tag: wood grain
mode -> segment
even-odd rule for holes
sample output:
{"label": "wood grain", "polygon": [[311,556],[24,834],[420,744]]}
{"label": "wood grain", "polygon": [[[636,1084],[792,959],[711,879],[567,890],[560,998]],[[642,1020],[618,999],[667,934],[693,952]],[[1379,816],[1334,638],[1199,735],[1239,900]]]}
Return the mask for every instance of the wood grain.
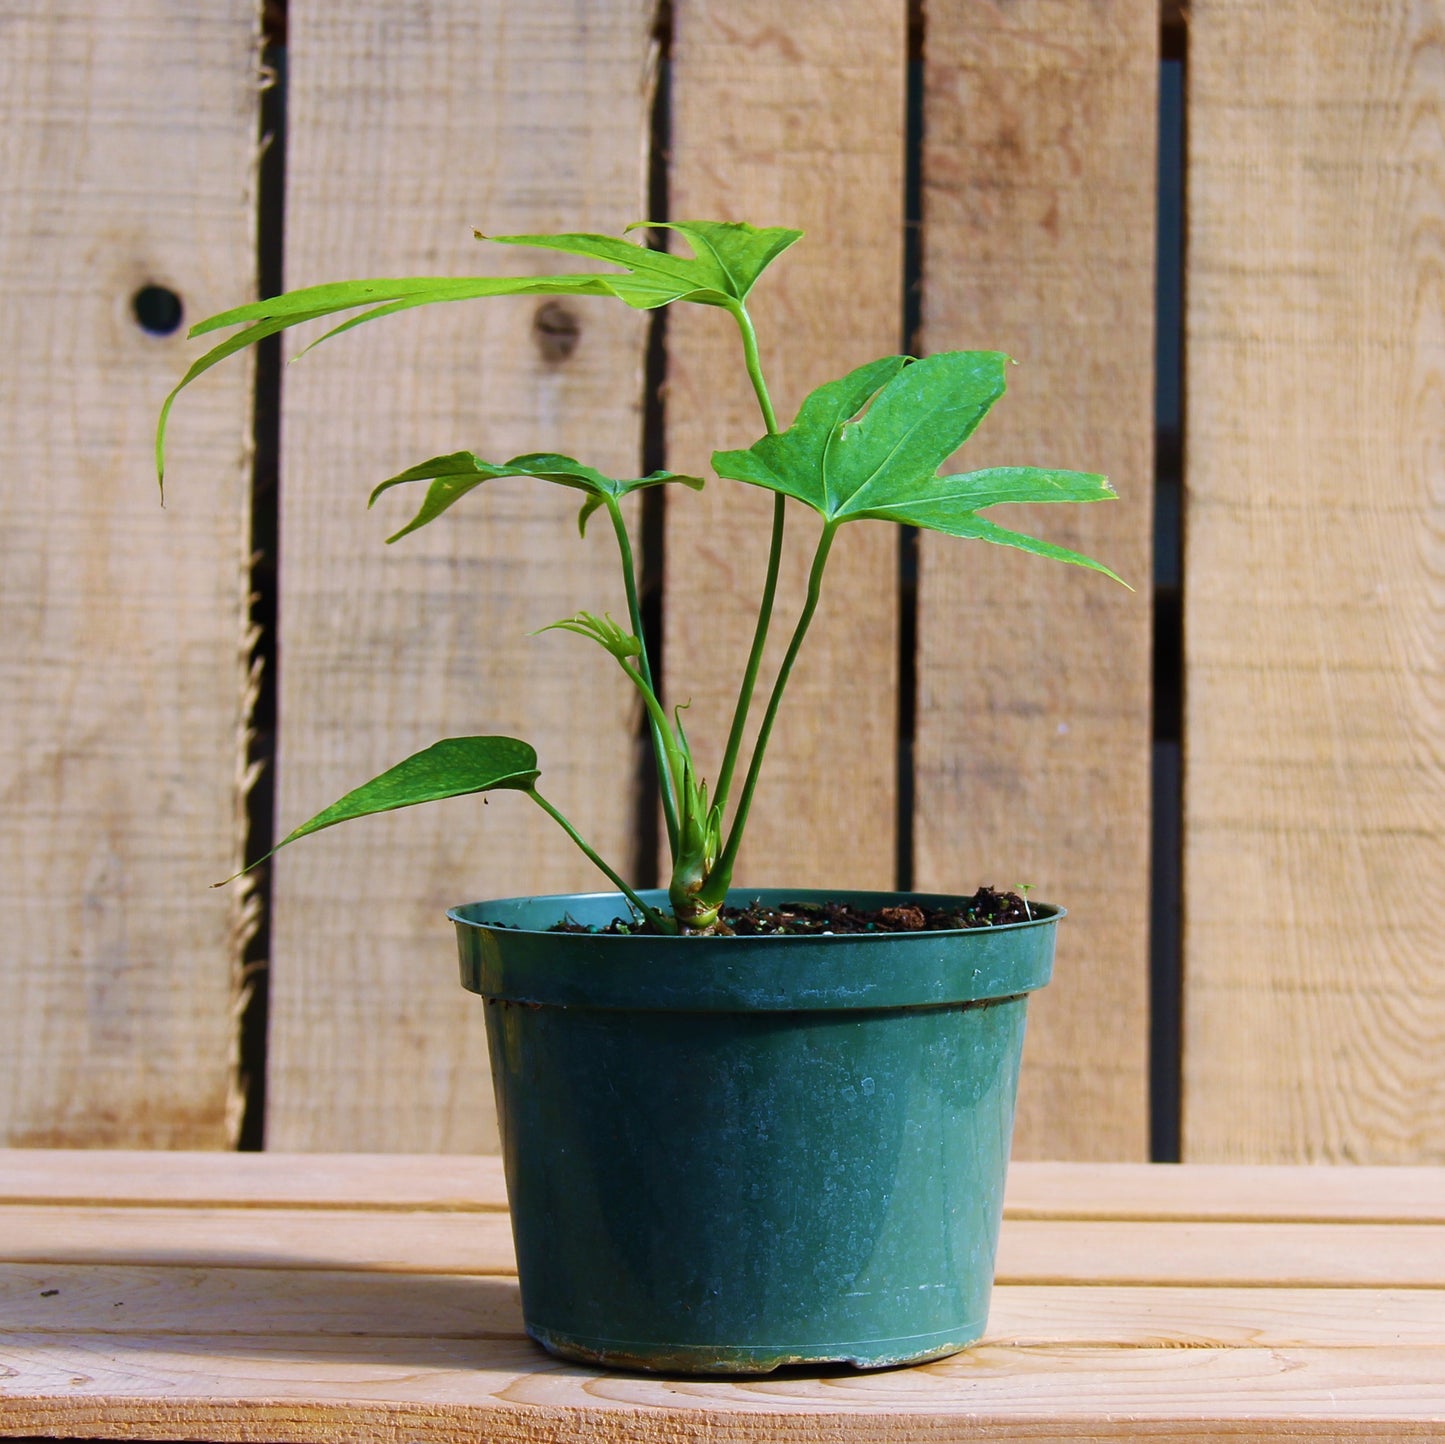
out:
{"label": "wood grain", "polygon": [[[616,475],[638,474],[644,320],[604,301],[568,303],[580,333],[569,357],[547,360],[534,327],[540,303],[521,299],[421,312],[346,337],[288,370],[284,389],[279,816],[287,828],[385,766],[447,734],[502,733],[524,737],[540,751],[543,790],[616,866],[629,865],[634,711],[610,657],[563,633],[530,640],[525,634],[580,609],[625,611],[613,539],[604,525],[577,540],[573,493],[503,481],[391,550],[381,544],[417,499],[390,497],[369,517],[364,504],[370,485],[423,458],[465,447],[496,460],[539,449],[567,452]],[[454,0],[417,7],[370,1],[341,7],[300,2],[290,7],[292,145],[288,159],[287,280],[291,286],[352,275],[556,270],[557,258],[478,245],[471,232],[618,231],[643,208],[652,6],[639,0],[586,10],[558,0],[526,5]],[[501,794],[488,805],[467,798],[323,834],[277,859],[267,1137],[275,1148],[464,1151],[496,1147],[481,1011],[459,993],[446,907],[481,897],[596,887],[601,880],[555,825],[518,794]]]}
{"label": "wood grain", "polygon": [[1445,156],[1439,141],[1445,8],[1438,4],[1270,4],[1209,0],[1191,7],[1187,590],[1185,1152],[1197,1160],[1435,1162],[1445,1159],[1445,952],[1434,919],[1445,902],[1445,749],[1442,466],[1445,462],[1445,334],[1441,328]]}
{"label": "wood grain", "polygon": [[[907,10],[901,0],[844,0],[781,11],[764,0],[712,6],[686,0],[675,7],[671,212],[679,217],[732,219],[804,229],[808,235],[761,280],[751,302],[780,425],[787,427],[808,391],[864,362],[899,350]],[[843,529],[829,561],[822,602],[778,718],[735,880],[740,884],[887,888],[894,884],[897,679],[897,536],[894,527],[868,524]],[[669,500],[665,605],[667,690],[674,701],[692,701],[686,721],[702,773],[715,780],[753,632],[766,569],[772,498],[761,491],[715,480],[701,496]],[[749,445],[764,432],[731,320],[710,308],[675,308],[668,321],[667,426],[668,465],[707,476],[713,449]],[[754,731],[800,607],[818,529],[814,515],[797,506],[790,511],[787,561],[753,716]]]}
{"label": "wood grain", "polygon": [[244,658],[251,385],[242,365],[187,397],[173,431],[171,508],[157,506],[152,443],[157,410],[200,346],[140,328],[131,299],[146,284],[172,288],[190,320],[249,295],[254,285],[255,4],[233,0],[192,11],[151,0],[117,0],[102,10],[76,0],[9,5],[0,23],[0,505],[6,559],[0,566],[0,998],[0,1139],[16,1144],[223,1147],[231,1136],[232,1040],[244,900],[207,889],[234,869],[247,682]]}
{"label": "wood grain", "polygon": [[[1445,1195],[1445,1170],[1018,1165],[1018,1198],[1051,1191],[1059,1217],[1006,1221],[1001,1274],[986,1335],[976,1347],[932,1365],[873,1373],[789,1371],[753,1381],[643,1377],[559,1365],[524,1338],[503,1213],[398,1204],[426,1196],[384,1168],[399,1162],[420,1179],[455,1161],[475,1195],[492,1160],[177,1155],[155,1160],[160,1171],[189,1166],[176,1201],[136,1199],[138,1154],[91,1154],[91,1178],[80,1176],[81,1154],[0,1153],[0,1175],[56,1202],[0,1206],[0,1436],[317,1440],[525,1441],[856,1440],[1209,1440],[1433,1438],[1445,1422],[1445,1225],[1339,1222],[1395,1177],[1427,1218]],[[1229,1222],[1273,1206],[1299,1210],[1290,1223]],[[196,1202],[231,1190],[246,1203],[227,1209]],[[123,1201],[122,1207],[58,1202],[66,1197]]]}
{"label": "wood grain", "polygon": [[1435,1438],[1445,1409],[1440,1382],[1445,1353],[1440,1347],[1138,1348],[1056,1346],[1042,1351],[985,1344],[937,1365],[865,1374],[791,1375],[754,1382],[654,1379],[548,1364],[530,1342],[465,1339],[153,1337],[81,1334],[59,1342],[44,1335],[0,1334],[0,1359],[14,1403],[0,1397],[0,1433],[76,1437],[176,1438],[310,1440],[391,1438],[444,1441],[484,1438],[510,1444],[597,1440],[668,1444],[690,1441],[932,1441],[963,1436],[993,1440],[1211,1440]]}
{"label": "wood grain", "polygon": [[[358,1211],[495,1211],[507,1208],[502,1162],[497,1156],[320,1154],[198,1154],[108,1150],[100,1161],[91,1149],[69,1150],[0,1150],[0,1204],[90,1205],[114,1207],[301,1208]],[[1183,1220],[1228,1222],[1445,1223],[1445,1176],[1433,1168],[1215,1165],[1176,1166],[1019,1161],[1009,1167],[1005,1195],[1005,1217],[1020,1220]]]}
{"label": "wood grain", "polygon": [[1152,379],[1157,6],[1137,0],[1030,0],[1005,6],[976,1],[929,8],[926,38],[923,349],[999,348],[1018,360],[1005,397],[961,456],[958,470],[1014,462],[1107,472],[1122,500],[1088,508],[1035,508],[998,518],[1104,560],[1138,589],[1132,594],[1099,577],[1014,552],[923,534],[919,557],[915,856],[919,886],[960,891],[1028,883],[1073,914],[1061,930],[1055,982],[1032,1001],[1014,1151],[1021,1157],[1140,1159],[1146,1154]]}
{"label": "wood grain", "polygon": [[[334,1271],[353,1269],[435,1275],[510,1275],[516,1270],[509,1219],[502,1213],[365,1210],[178,1208],[41,1207],[7,1204],[0,1211],[6,1234],[3,1258],[29,1264],[149,1265]],[[1445,1224],[1377,1224],[1005,1219],[999,1245],[996,1274],[1000,1283],[1302,1288],[1445,1289]]]}
{"label": "wood grain", "polygon": [[[503,1275],[433,1274],[159,1265],[12,1263],[0,1267],[0,1304],[8,1330],[32,1335],[139,1334],[149,1337],[294,1335],[341,1337],[523,1339],[524,1327],[516,1279]],[[1225,1347],[1374,1346],[1385,1329],[1392,1344],[1445,1347],[1445,1292],[1439,1289],[1174,1287],[1094,1284],[1045,1285],[1002,1282],[994,1288],[985,1341],[1019,1347],[1053,1348],[1062,1337],[1093,1347]]]}

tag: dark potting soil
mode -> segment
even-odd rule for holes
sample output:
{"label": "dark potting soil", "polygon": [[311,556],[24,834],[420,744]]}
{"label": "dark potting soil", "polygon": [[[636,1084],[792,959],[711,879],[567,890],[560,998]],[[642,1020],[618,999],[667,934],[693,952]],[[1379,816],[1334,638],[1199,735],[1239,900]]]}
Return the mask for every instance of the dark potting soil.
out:
{"label": "dark potting soil", "polygon": [[[773,907],[754,902],[745,907],[724,906],[718,933],[742,936],[888,933],[976,928],[1028,921],[1032,915],[1024,898],[1015,892],[999,892],[985,885],[955,909],[933,909],[910,903],[867,911],[842,902],[786,902]],[[653,933],[655,928],[632,920],[615,919],[605,927],[587,926],[568,920],[555,925],[553,931],[610,935]]]}

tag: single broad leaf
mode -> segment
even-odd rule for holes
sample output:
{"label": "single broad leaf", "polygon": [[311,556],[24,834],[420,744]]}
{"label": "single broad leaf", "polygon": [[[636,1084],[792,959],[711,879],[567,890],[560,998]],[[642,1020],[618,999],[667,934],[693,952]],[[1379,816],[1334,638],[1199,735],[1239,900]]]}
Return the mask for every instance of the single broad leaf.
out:
{"label": "single broad leaf", "polygon": [[909,524],[937,530],[953,516],[965,516],[998,504],[1079,503],[1116,499],[1116,493],[1106,477],[1090,473],[1031,467],[1000,467],[934,478],[927,493],[885,508],[850,511],[849,516],[873,516],[879,509],[888,511],[890,520],[905,512],[909,515]]}
{"label": "single broad leaf", "polygon": [[563,630],[575,633],[595,641],[621,662],[641,654],[642,648],[640,640],[630,632],[625,630],[608,614],[601,618],[592,613],[580,611],[571,618],[561,620],[540,628],[534,635],[553,630]]}
{"label": "single broad leaf", "polygon": [[911,357],[892,356],[873,361],[813,391],[804,401],[792,426],[781,434],[765,436],[746,450],[713,452],[712,464],[719,476],[764,487],[791,496],[829,517],[830,506],[825,468],[828,448],[842,425],[858,414],[881,389],[911,363]]}
{"label": "single broad leaf", "polygon": [[[649,287],[669,300],[683,299],[702,304],[725,306],[743,301],[764,268],[803,233],[781,228],[756,228],[744,223],[687,221],[665,223],[637,222],[627,230],[654,227],[674,230],[685,236],[694,254],[690,257],[678,256],[619,238],[589,233],[479,237],[503,243],[533,246],[608,262],[628,268],[630,285],[645,292]],[[616,292],[623,300],[630,300],[622,290]]]}
{"label": "single broad leaf", "polygon": [[745,223],[701,221],[678,221],[674,222],[641,222],[628,227],[629,231],[640,226],[649,226],[676,231],[685,237],[699,262],[710,256],[725,280],[729,293],[739,301],[744,300],[762,273],[773,260],[802,237],[803,231],[780,227],[757,228]]}
{"label": "single broad leaf", "polygon": [[971,513],[961,513],[945,519],[928,519],[925,513],[916,519],[908,507],[894,509],[882,509],[866,514],[877,519],[919,526],[948,535],[985,541],[1021,550],[1036,555],[1084,567],[1104,574],[1132,591],[1132,587],[1105,565],[1091,558],[1037,538],[1007,529],[989,520]]}
{"label": "single broad leaf", "polygon": [[946,352],[915,361],[905,357],[882,358],[816,390],[805,400],[792,427],[779,436],[765,436],[744,452],[715,452],[712,463],[720,475],[780,491],[807,503],[829,522],[841,522],[875,507],[906,501],[931,491],[939,466],[967,439],[1005,388],[1006,356],[995,352]]}
{"label": "single broad leaf", "polygon": [[500,789],[531,791],[539,774],[536,752],[528,743],[506,736],[475,736],[446,738],[408,758],[350,792],[287,835],[277,849],[307,835],[348,820],[436,800]]}
{"label": "single broad leaf", "polygon": [[432,482],[414,519],[387,539],[391,543],[436,519],[470,491],[487,481],[507,477],[532,477],[583,492],[588,497],[579,516],[579,530],[585,531],[586,519],[609,498],[620,499],[636,489],[675,482],[700,490],[703,479],[660,470],[642,478],[616,480],[567,456],[551,453],[528,453],[495,465],[463,450],[424,461],[378,484],[371,493],[369,506],[391,487],[424,479]]}
{"label": "single broad leaf", "polygon": [[[620,480],[615,483],[618,489],[610,494],[619,500],[634,491],[661,485],[677,483],[695,491],[701,490],[706,486],[703,478],[686,474],[675,473],[665,470],[657,470],[642,478]],[[577,516],[579,535],[585,536],[587,524],[592,514],[605,504],[604,496],[592,493],[583,504]]]}

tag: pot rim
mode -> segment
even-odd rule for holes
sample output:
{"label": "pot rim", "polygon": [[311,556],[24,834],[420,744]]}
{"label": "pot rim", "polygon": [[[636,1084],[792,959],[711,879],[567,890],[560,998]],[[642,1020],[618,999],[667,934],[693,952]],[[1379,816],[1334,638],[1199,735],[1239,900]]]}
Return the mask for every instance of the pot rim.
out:
{"label": "pot rim", "polygon": [[[621,893],[588,893],[500,899],[469,904],[448,911],[457,929],[462,985],[490,999],[534,1005],[679,1012],[768,1012],[951,1006],[1017,997],[1044,985],[1051,975],[1056,925],[1065,910],[1045,903],[1032,904],[1038,915],[1031,921],[978,928],[895,933],[712,937],[670,937],[548,932],[538,925],[538,913],[554,922],[567,913],[591,913],[577,920],[601,923],[628,909]],[[732,889],[728,900],[803,901],[844,900],[866,908],[915,901],[929,906],[958,901],[968,895],[835,889]],[[667,902],[661,889],[641,892],[644,902]]]}
{"label": "pot rim", "polygon": [[[615,891],[524,895],[466,903],[447,910],[447,916],[455,923],[472,927],[494,926],[511,932],[553,937],[583,935],[554,933],[549,927],[527,927],[498,918],[494,920],[481,915],[481,910],[520,911],[525,908],[561,905],[557,920],[573,909],[601,912],[611,908],[613,917],[634,912],[624,895]],[[846,888],[793,888],[773,887],[732,887],[727,894],[726,904],[736,906],[766,899],[769,903],[843,901],[865,909],[911,904],[941,909],[968,901],[974,894]],[[907,933],[793,934],[743,936],[712,934],[666,940],[691,947],[744,944],[795,945],[803,940],[876,943],[899,937],[939,937],[986,933],[994,934],[1035,927],[1068,916],[1062,906],[1029,900],[1034,918],[979,928],[925,929]],[[585,934],[594,941],[635,946],[641,936],[652,942],[663,940],[654,934]],[[665,910],[670,905],[667,889],[637,889],[638,896],[645,902]]]}

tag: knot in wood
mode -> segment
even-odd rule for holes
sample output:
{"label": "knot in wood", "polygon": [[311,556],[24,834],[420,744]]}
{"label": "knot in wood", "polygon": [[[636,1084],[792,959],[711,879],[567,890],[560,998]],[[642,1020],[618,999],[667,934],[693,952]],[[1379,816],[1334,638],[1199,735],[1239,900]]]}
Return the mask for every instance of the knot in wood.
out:
{"label": "knot in wood", "polygon": [[544,360],[554,364],[564,361],[574,352],[580,339],[581,325],[577,315],[566,306],[556,301],[548,301],[538,308],[533,323],[534,339]]}

